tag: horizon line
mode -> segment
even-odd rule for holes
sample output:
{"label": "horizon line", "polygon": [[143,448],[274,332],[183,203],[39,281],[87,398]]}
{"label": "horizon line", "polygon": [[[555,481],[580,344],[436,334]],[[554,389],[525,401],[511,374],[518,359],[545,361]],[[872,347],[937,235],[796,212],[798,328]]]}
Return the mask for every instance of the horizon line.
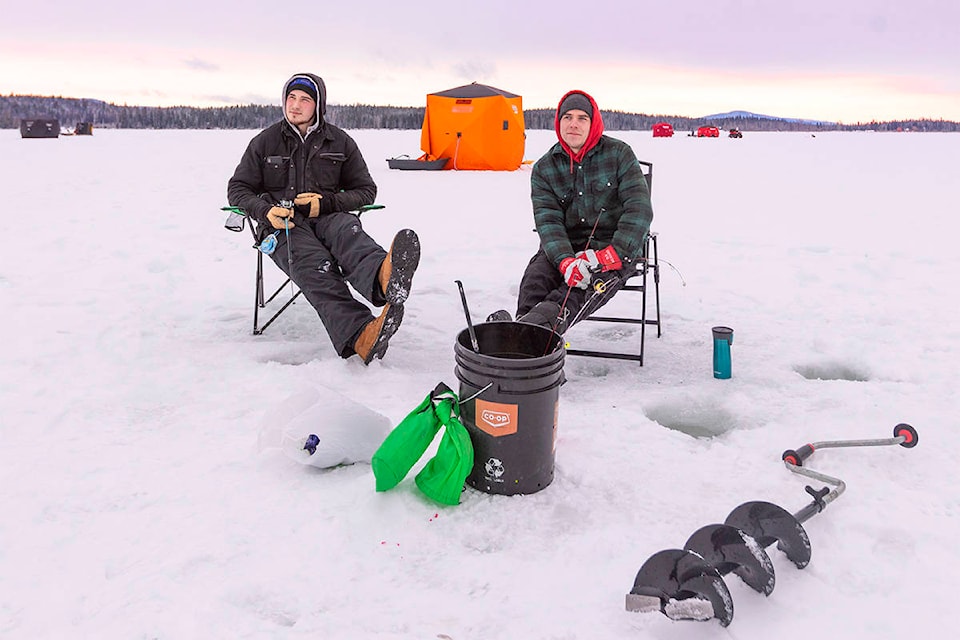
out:
{"label": "horizon line", "polygon": [[[603,112],[618,113],[629,115],[697,120],[719,117],[766,119],[802,122],[810,124],[841,125],[850,125],[855,123],[839,120],[832,120],[787,116],[772,116],[753,112],[742,109],[737,109],[698,116],[692,116],[677,114],[647,113],[628,111],[613,108],[600,110]],[[118,103],[98,98],[80,97],[57,95],[18,94],[11,93],[5,95],[0,93],[0,98],[27,98],[73,100],[81,101],[86,100],[99,102],[116,107],[125,108],[174,109],[178,108],[209,109],[260,107],[282,109],[281,105],[257,103],[253,102],[203,106],[192,104],[182,104],[167,106]],[[886,120],[857,120],[857,124],[874,123],[880,124],[913,121],[924,121],[960,124],[960,121],[951,120],[941,117],[924,116]],[[334,103],[327,104],[336,107],[352,106],[407,109],[425,109],[426,105],[421,106],[359,103]],[[542,110],[556,111],[556,107],[525,107],[523,111]],[[732,113],[741,113],[749,115],[728,115]]]}

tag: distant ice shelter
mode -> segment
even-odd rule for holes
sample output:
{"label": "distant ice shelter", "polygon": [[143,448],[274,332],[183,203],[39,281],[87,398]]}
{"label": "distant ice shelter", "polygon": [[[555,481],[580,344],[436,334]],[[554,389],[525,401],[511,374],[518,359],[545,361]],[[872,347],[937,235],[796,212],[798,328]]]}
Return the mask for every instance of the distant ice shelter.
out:
{"label": "distant ice shelter", "polygon": [[90,122],[77,122],[74,132],[75,135],[93,135],[93,124]]}
{"label": "distant ice shelter", "polygon": [[674,128],[670,123],[664,122],[660,122],[653,125],[652,132],[653,137],[672,137],[674,134]]}
{"label": "distant ice shelter", "polygon": [[58,138],[60,134],[60,125],[58,119],[33,118],[35,119],[21,119],[20,126],[21,138]]}

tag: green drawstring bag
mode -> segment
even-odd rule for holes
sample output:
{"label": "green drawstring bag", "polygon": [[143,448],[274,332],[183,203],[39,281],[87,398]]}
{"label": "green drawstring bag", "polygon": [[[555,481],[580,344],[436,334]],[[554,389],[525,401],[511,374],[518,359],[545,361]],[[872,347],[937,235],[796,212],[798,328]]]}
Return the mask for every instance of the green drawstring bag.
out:
{"label": "green drawstring bag", "polygon": [[474,453],[469,434],[459,417],[459,402],[456,394],[447,389],[442,401],[438,404],[434,403],[434,413],[445,428],[443,435],[436,454],[416,476],[415,481],[422,492],[432,499],[443,504],[454,505],[459,504],[465,481],[472,469],[474,461]]}
{"label": "green drawstring bag", "polygon": [[459,405],[457,395],[441,382],[387,437],[374,454],[371,463],[375,477],[377,491],[386,491],[396,486],[422,456],[431,443],[442,425],[444,432],[436,454],[417,475],[415,481],[420,490],[430,498],[443,504],[455,505],[459,503],[465,480],[473,466],[473,450],[469,434],[459,418]]}
{"label": "green drawstring bag", "polygon": [[373,455],[371,464],[376,480],[376,488],[377,492],[389,490],[399,484],[424,453],[434,438],[440,425],[433,411],[432,393],[425,400],[391,431]]}

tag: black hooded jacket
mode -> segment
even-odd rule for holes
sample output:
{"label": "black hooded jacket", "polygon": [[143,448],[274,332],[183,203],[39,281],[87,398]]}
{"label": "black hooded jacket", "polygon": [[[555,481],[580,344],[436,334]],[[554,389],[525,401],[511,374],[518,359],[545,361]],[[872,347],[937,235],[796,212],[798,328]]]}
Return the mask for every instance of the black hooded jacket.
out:
{"label": "black hooded jacket", "polygon": [[290,82],[297,78],[307,78],[314,82],[317,89],[317,117],[305,137],[286,118],[264,130],[252,139],[228,184],[227,195],[229,204],[244,209],[248,215],[261,222],[260,230],[270,226],[265,214],[282,200],[293,200],[298,193],[311,192],[322,194],[320,214],[338,211],[351,211],[375,201],[377,188],[355,141],[341,129],[324,121],[326,106],[326,92],[323,80],[314,74],[295,74],[284,84],[283,95],[284,103]]}

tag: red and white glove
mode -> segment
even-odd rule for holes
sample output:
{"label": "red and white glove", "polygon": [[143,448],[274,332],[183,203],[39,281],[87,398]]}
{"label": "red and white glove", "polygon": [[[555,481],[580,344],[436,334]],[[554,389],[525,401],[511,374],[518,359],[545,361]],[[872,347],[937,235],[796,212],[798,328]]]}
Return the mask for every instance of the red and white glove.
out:
{"label": "red and white glove", "polygon": [[592,277],[592,273],[589,260],[584,257],[568,257],[561,261],[559,268],[565,282],[570,287],[575,287],[583,289],[587,289]]}
{"label": "red and white glove", "polygon": [[596,252],[596,257],[603,272],[622,269],[622,262],[613,245],[608,245],[608,246]]}
{"label": "red and white glove", "polygon": [[601,270],[597,252],[591,249],[587,249],[576,254],[575,257],[587,261],[589,268],[592,273],[596,273]]}

